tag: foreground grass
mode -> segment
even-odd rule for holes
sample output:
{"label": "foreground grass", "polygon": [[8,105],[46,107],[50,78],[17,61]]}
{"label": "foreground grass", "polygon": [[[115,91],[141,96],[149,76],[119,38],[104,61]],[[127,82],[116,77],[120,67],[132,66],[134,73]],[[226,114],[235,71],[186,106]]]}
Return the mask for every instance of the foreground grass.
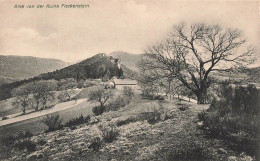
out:
{"label": "foreground grass", "polygon": [[[114,159],[119,160],[226,160],[230,156],[237,156],[240,155],[230,150],[219,140],[208,138],[204,136],[202,131],[197,128],[198,114],[206,106],[202,106],[186,102],[168,102],[154,101],[143,99],[137,95],[128,106],[117,111],[112,111],[105,113],[100,116],[91,118],[89,124],[82,124],[73,129],[68,128],[48,133],[44,133],[31,137],[29,140],[37,145],[36,149],[33,153],[26,150],[15,150],[8,156],[1,156],[13,160],[34,160],[36,159],[49,160],[110,160]],[[178,109],[184,106],[189,108],[183,111]],[[156,117],[159,112],[160,117]],[[43,145],[38,143],[43,141]],[[111,131],[103,131],[107,129]],[[154,121],[148,121],[152,119]]]}

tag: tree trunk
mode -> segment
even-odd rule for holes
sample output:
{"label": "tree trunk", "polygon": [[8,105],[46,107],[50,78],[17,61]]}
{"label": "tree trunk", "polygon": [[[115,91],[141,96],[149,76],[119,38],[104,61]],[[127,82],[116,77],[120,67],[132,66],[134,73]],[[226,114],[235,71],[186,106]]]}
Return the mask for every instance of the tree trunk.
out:
{"label": "tree trunk", "polygon": [[207,94],[206,90],[199,90],[199,91],[195,93],[197,97],[197,104],[203,104],[207,103]]}
{"label": "tree trunk", "polygon": [[26,107],[22,107],[22,111],[24,115],[26,111]]}

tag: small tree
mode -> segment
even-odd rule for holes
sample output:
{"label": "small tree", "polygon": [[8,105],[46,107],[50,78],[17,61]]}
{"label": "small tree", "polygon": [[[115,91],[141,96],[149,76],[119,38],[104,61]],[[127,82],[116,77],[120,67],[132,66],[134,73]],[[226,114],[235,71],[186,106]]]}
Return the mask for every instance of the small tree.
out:
{"label": "small tree", "polygon": [[61,89],[62,91],[59,96],[61,98],[63,98],[59,100],[62,101],[60,100],[64,101],[71,100],[71,97],[74,93],[75,95],[75,90],[73,88],[77,86],[77,83],[75,79],[71,78],[69,78],[65,79],[60,80],[60,82],[58,83],[60,91]]}
{"label": "small tree", "polygon": [[16,107],[20,107],[22,108],[22,112],[25,114],[26,111],[29,106],[30,102],[29,95],[31,93],[31,89],[30,86],[26,85],[23,85],[19,87],[14,89],[12,92],[13,95],[16,96],[15,100],[16,101],[12,102],[12,105]]}
{"label": "small tree", "polygon": [[134,94],[134,92],[132,88],[127,86],[123,88],[123,94],[127,96],[130,100],[133,98]]}
{"label": "small tree", "polygon": [[[101,105],[100,106],[95,108],[99,108],[95,110],[100,112],[97,113],[99,114],[102,114],[104,110],[105,106],[103,105],[111,98],[113,98],[114,94],[113,90],[109,89],[104,89],[103,87],[99,86],[94,89],[90,91],[89,96],[89,101],[96,102],[97,102]],[[98,109],[102,109],[101,111]]]}
{"label": "small tree", "polygon": [[32,88],[33,97],[34,97],[36,103],[35,110],[37,111],[39,109],[39,105],[40,103],[42,104],[42,108],[45,108],[48,101],[54,99],[54,95],[53,91],[57,89],[57,82],[54,80],[41,80],[29,84]]}

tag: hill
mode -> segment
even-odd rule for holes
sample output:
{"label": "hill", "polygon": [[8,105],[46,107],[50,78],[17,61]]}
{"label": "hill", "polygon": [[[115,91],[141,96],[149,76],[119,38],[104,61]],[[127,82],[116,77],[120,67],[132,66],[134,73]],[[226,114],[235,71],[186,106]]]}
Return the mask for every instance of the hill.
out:
{"label": "hill", "polygon": [[16,81],[17,81],[30,78],[38,75],[42,73],[51,72],[55,70],[60,69],[68,65],[64,62],[60,60],[54,59],[40,58],[28,56],[5,56],[1,55],[0,58],[0,73],[1,71],[0,78],[0,84],[9,83]]}
{"label": "hill", "polygon": [[115,77],[120,77],[123,75],[127,78],[133,78],[135,74],[131,69],[129,69],[123,65],[118,66],[118,59],[113,59],[115,58],[107,56],[104,54],[98,54],[96,55],[80,62],[55,71],[42,74],[39,75],[32,78],[19,81],[7,84],[3,84],[0,88],[1,93],[0,94],[0,100],[2,100],[11,97],[11,90],[25,83],[34,82],[32,81],[41,80],[46,80],[53,79],[58,80],[68,78],[73,78],[79,81],[79,80],[84,79],[96,79],[107,76],[110,77],[117,76]]}
{"label": "hill", "polygon": [[113,56],[112,57],[120,59],[121,63],[123,64],[130,69],[135,70],[133,71],[138,71],[137,63],[141,58],[142,55],[140,54],[133,54],[121,51],[117,51],[110,53],[109,56]]}
{"label": "hill", "polygon": [[235,69],[231,69],[230,72],[214,72],[214,77],[220,80],[228,80],[232,82],[236,82],[241,84],[247,84],[251,83],[256,84],[260,84],[260,67],[255,67],[253,68],[247,68]]}

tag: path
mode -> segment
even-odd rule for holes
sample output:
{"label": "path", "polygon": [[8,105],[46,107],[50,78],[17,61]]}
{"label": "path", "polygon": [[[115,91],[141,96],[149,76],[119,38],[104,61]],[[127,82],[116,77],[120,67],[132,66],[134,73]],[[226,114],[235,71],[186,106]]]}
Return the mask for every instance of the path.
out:
{"label": "path", "polygon": [[33,118],[46,115],[49,114],[64,110],[70,108],[71,108],[87,100],[88,99],[80,99],[76,101],[78,102],[73,101],[65,102],[57,104],[52,108],[36,112],[31,113],[24,115],[19,116],[7,119],[8,120],[1,120],[0,122],[0,126],[7,125],[13,123],[22,121]]}

